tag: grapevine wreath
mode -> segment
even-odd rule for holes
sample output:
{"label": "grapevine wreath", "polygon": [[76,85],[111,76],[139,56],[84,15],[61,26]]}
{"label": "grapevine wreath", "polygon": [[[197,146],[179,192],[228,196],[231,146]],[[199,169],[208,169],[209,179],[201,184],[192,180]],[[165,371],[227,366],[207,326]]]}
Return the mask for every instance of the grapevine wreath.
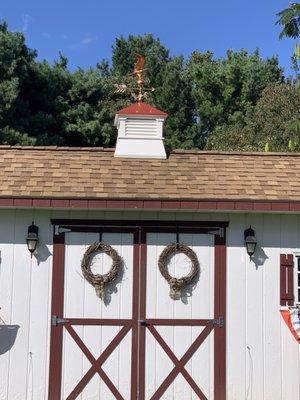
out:
{"label": "grapevine wreath", "polygon": [[[186,245],[178,243],[174,243],[169,245],[164,249],[160,255],[158,262],[158,266],[160,271],[162,275],[170,285],[170,297],[175,300],[177,300],[180,298],[182,289],[193,281],[195,277],[199,274],[200,268],[198,259],[196,254],[191,248]],[[191,271],[187,275],[180,278],[172,277],[169,273],[168,268],[168,264],[171,257],[177,253],[183,253],[190,259],[191,263]]]}
{"label": "grapevine wreath", "polygon": [[[81,265],[82,272],[84,277],[90,284],[94,286],[97,296],[103,299],[106,285],[114,281],[122,267],[123,261],[121,256],[109,245],[101,242],[90,245],[84,254]],[[112,265],[110,269],[107,273],[102,275],[98,274],[94,274],[91,270],[91,265],[93,257],[98,253],[104,253],[111,257],[112,261]]]}

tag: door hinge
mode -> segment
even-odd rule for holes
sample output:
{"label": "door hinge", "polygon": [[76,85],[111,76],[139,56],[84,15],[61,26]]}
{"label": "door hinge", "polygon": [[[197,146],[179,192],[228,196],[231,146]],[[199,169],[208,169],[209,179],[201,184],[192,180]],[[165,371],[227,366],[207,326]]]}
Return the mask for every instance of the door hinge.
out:
{"label": "door hinge", "polygon": [[51,325],[54,326],[58,326],[60,324],[68,323],[69,321],[69,320],[61,318],[57,317],[59,316],[53,315],[51,318]]}
{"label": "door hinge", "polygon": [[213,323],[214,325],[220,327],[218,328],[222,328],[224,325],[224,318],[222,317],[218,317],[218,318],[213,320]]}

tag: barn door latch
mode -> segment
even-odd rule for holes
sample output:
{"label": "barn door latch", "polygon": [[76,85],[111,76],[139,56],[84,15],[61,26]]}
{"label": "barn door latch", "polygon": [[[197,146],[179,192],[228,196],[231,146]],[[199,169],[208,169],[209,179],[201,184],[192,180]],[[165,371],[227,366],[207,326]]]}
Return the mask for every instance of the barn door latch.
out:
{"label": "barn door latch", "polygon": [[68,323],[69,321],[69,320],[61,318],[60,318],[56,315],[52,315],[51,320],[51,325],[53,326],[57,326],[61,324]]}
{"label": "barn door latch", "polygon": [[138,320],[138,321],[140,325],[141,326],[147,327],[146,326],[148,325],[146,321],[144,320]]}
{"label": "barn door latch", "polygon": [[218,318],[213,320],[213,323],[214,325],[220,327],[218,328],[222,328],[224,325],[224,318],[222,317],[218,317]]}

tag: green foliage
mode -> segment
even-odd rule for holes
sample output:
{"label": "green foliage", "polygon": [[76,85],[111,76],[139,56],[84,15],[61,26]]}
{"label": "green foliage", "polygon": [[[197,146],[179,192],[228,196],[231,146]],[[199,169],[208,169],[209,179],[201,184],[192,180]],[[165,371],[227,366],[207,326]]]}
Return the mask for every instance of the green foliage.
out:
{"label": "green foliage", "polygon": [[23,35],[16,32],[9,32],[6,23],[0,23],[0,139],[2,143],[9,144],[13,144],[17,143],[24,144],[34,144],[34,139],[28,137],[27,133],[21,129],[23,114],[27,114],[28,104],[22,94],[29,79],[36,55],[35,52],[27,48]]}
{"label": "green foliage", "polygon": [[137,36],[129,35],[128,39],[126,39],[122,36],[116,39],[115,45],[113,46],[112,65],[112,74],[119,77],[124,77],[132,73],[137,54],[145,55],[146,59],[146,63],[145,68],[147,68],[147,74],[150,79],[150,84],[153,85],[159,81],[159,75],[162,68],[170,59],[168,50],[160,43],[159,39],[154,38],[150,33],[142,36]]}
{"label": "green foliage", "polygon": [[145,55],[147,73],[146,86],[155,88],[155,92],[149,91],[146,101],[168,113],[165,129],[166,145],[170,148],[199,148],[248,150],[253,149],[287,149],[291,151],[299,149],[299,135],[300,129],[298,88],[289,83],[284,83],[283,73],[275,57],[262,59],[256,50],[252,55],[243,50],[238,52],[229,50],[224,58],[215,58],[212,52],[194,52],[187,61],[182,56],[170,56],[169,50],[150,34],[117,38],[113,47],[112,64],[105,60],[100,61],[95,67],[87,70],[78,69],[72,73],[68,68],[68,61],[62,53],[53,64],[36,60],[36,52],[26,46],[23,34],[9,31],[3,22],[0,26],[0,142],[7,144],[87,146],[115,146],[116,132],[113,122],[116,111],[130,104],[132,100],[127,94],[115,92],[115,83],[132,83],[132,73],[137,53]]}
{"label": "green foliage", "polygon": [[274,57],[262,60],[259,54],[258,50],[251,54],[244,50],[237,52],[230,50],[225,58],[215,60],[211,52],[202,53],[194,52],[191,57],[188,66],[191,81],[193,82],[193,97],[196,103],[197,114],[200,119],[201,130],[205,133],[208,134],[216,129],[220,126],[244,121],[245,116],[251,107],[255,105],[265,87],[272,82],[283,82],[283,73],[278,64],[278,59]]}
{"label": "green foliage", "polygon": [[300,151],[300,90],[288,84],[271,84],[265,88],[260,99],[254,107],[250,110],[245,119],[244,123],[237,123],[220,127],[208,137],[207,149],[228,150],[257,151]]}
{"label": "green foliage", "polygon": [[[283,10],[277,14],[278,19],[276,23],[282,27],[282,31],[280,33],[279,38],[281,39],[285,37],[291,38],[295,38],[299,37],[300,31],[300,3],[290,3],[289,7]],[[293,63],[297,65],[297,62],[300,58],[300,44],[298,43],[295,47],[293,58]],[[298,70],[298,65],[297,68]]]}
{"label": "green foliage", "polygon": [[300,4],[298,3],[290,3],[290,4],[288,8],[283,10],[277,14],[278,19],[276,23],[281,26],[283,27],[279,37],[281,39],[285,37],[293,38],[297,38],[299,36],[300,30],[299,31],[300,25]]}

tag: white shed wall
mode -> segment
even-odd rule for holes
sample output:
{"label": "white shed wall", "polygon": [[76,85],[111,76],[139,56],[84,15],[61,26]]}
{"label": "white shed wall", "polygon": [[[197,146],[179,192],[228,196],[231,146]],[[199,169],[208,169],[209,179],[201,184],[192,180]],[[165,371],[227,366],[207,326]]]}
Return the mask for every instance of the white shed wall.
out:
{"label": "white shed wall", "polygon": [[[0,249],[1,253],[0,272],[0,316],[6,324],[19,325],[16,340],[11,350],[0,355],[0,400],[46,399],[48,379],[52,250],[52,228],[49,218],[165,219],[176,220],[227,220],[230,222],[227,237],[227,400],[300,400],[300,347],[291,334],[280,316],[279,293],[279,253],[284,252],[289,253],[300,250],[300,217],[296,215],[262,214],[222,214],[155,212],[93,212],[21,210],[0,210]],[[254,227],[259,243],[259,248],[255,259],[256,265],[248,259],[243,243],[243,232],[250,224]],[[33,219],[39,227],[41,240],[37,257],[30,258],[25,241],[28,226]]]}

